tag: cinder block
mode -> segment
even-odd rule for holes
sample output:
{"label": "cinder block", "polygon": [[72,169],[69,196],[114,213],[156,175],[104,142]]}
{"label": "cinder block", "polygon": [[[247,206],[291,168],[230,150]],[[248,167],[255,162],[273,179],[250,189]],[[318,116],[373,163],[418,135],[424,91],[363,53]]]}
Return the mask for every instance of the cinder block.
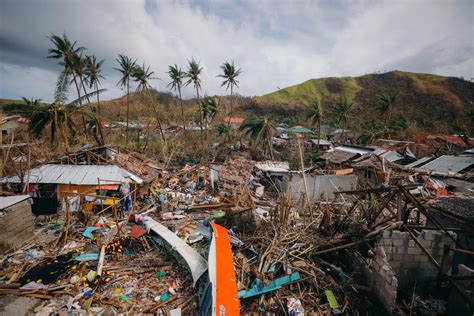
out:
{"label": "cinder block", "polygon": [[422,253],[422,250],[420,248],[416,247],[409,247],[408,250],[408,254],[411,255],[417,255]]}
{"label": "cinder block", "polygon": [[392,239],[393,245],[399,247],[403,245],[403,240],[399,238],[395,239]]}

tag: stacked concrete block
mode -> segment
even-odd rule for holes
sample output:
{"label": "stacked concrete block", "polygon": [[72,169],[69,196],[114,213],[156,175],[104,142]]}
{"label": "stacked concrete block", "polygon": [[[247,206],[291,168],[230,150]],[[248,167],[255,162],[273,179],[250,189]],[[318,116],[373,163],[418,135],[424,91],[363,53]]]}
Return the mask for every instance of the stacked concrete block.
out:
{"label": "stacked concrete block", "polygon": [[383,247],[377,246],[375,249],[375,255],[370,264],[370,270],[368,270],[370,286],[373,291],[388,310],[392,311],[395,306],[397,295],[398,281],[394,269],[390,266],[387,255]]}
{"label": "stacked concrete block", "polygon": [[[378,243],[379,246],[383,247],[390,265],[395,271],[401,285],[408,286],[420,279],[435,277],[438,273],[437,268],[430,261],[428,257],[421,248],[410,236],[408,232],[394,231],[384,231],[382,236]],[[425,249],[440,263],[442,258],[444,247],[446,245],[454,246],[454,242],[444,232],[432,231],[422,231],[418,239]],[[452,234],[455,240],[456,235]],[[447,260],[451,261],[451,257]]]}
{"label": "stacked concrete block", "polygon": [[0,252],[3,252],[20,245],[25,241],[31,238],[34,234],[35,224],[30,202],[26,200],[1,210],[0,216]]}

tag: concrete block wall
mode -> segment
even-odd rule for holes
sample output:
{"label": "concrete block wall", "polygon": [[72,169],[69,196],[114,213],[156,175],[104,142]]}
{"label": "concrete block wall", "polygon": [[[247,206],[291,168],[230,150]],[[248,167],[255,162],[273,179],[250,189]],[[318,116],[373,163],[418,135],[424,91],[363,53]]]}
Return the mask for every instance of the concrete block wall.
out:
{"label": "concrete block wall", "polygon": [[[400,281],[399,284],[403,286],[410,286],[416,281],[421,279],[434,277],[438,274],[438,270],[430,261],[428,257],[409,235],[409,232],[393,231],[384,231],[382,236],[378,242],[379,246],[383,247],[390,265],[395,271],[397,277]],[[418,238],[421,243],[440,264],[445,244],[454,246],[454,242],[443,232],[424,230]],[[455,233],[452,237],[456,238]]]}
{"label": "concrete block wall", "polygon": [[19,246],[21,244],[25,241],[31,238],[34,234],[35,227],[34,216],[31,210],[31,204],[27,201],[23,201],[7,208],[3,210],[0,216],[0,252],[6,251],[13,247]]}
{"label": "concrete block wall", "polygon": [[388,311],[392,312],[395,306],[397,296],[398,280],[393,269],[390,265],[386,254],[382,246],[375,246],[375,255],[369,264],[370,269],[366,269],[366,275],[368,278],[370,286],[372,290]]}

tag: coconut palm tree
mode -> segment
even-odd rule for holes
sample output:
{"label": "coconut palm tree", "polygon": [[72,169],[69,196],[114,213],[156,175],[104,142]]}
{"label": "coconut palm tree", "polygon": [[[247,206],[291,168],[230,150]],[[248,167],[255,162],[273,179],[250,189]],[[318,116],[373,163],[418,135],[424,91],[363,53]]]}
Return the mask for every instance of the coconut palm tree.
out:
{"label": "coconut palm tree", "polygon": [[[73,56],[72,61],[71,68],[73,72],[78,79],[78,84],[80,85],[80,89],[83,89],[84,96],[88,94],[86,87],[87,80],[86,76],[87,70],[87,58],[82,56],[82,53]],[[90,103],[90,101],[89,97],[86,97],[88,103]]]}
{"label": "coconut palm tree", "polygon": [[183,130],[185,133],[186,118],[185,120],[181,91],[183,80],[186,76],[186,73],[179,68],[176,64],[173,66],[169,66],[168,74],[171,80],[171,82],[167,85],[170,87],[176,91],[174,92],[178,92],[179,101],[180,105],[182,118],[183,122]]}
{"label": "coconut palm tree", "polygon": [[134,72],[136,69],[136,60],[132,60],[130,57],[120,54],[116,60],[121,68],[113,68],[120,72],[122,76],[117,85],[119,85],[126,90],[127,95],[126,100],[127,105],[126,118],[126,143],[128,143],[129,121],[129,103],[130,85],[130,81]]}
{"label": "coconut palm tree", "polygon": [[201,102],[202,114],[204,123],[206,130],[207,130],[213,119],[214,119],[218,112],[219,102],[217,98],[205,97]]}
{"label": "coconut palm tree", "polygon": [[[222,66],[220,66],[220,67],[223,72],[224,73],[217,76],[224,79],[220,87],[225,86],[227,91],[230,87],[231,99],[230,111],[229,116],[232,117],[233,109],[233,91],[234,87],[238,89],[239,80],[238,82],[237,78],[242,72],[241,68],[237,69],[234,64],[234,63],[233,59],[231,62],[224,62]],[[228,123],[229,125],[230,128],[230,119]]]}
{"label": "coconut palm tree", "polygon": [[266,148],[269,152],[272,160],[274,160],[273,150],[271,141],[271,137],[275,134],[276,130],[274,124],[272,120],[266,117],[259,117],[257,118],[249,118],[244,121],[241,125],[239,129],[243,131],[245,135],[250,136],[257,144],[260,143],[264,149]]}
{"label": "coconut palm tree", "polygon": [[154,79],[158,79],[157,77],[153,77],[154,72],[150,70],[150,67],[146,67],[145,67],[144,63],[141,67],[135,67],[135,68],[132,74],[133,79],[137,84],[137,92],[141,92],[145,94],[149,99],[153,109],[158,125],[161,135],[164,141],[166,140],[162,127],[160,116],[154,102],[154,100],[151,94],[151,89],[150,80]]}
{"label": "coconut palm tree", "polygon": [[313,126],[317,124],[318,128],[317,152],[319,152],[321,133],[321,127],[322,113],[322,109],[319,98],[317,97],[316,97],[311,100],[309,104],[310,110],[310,118],[312,122]]}
{"label": "coconut palm tree", "polygon": [[62,105],[58,103],[54,103],[50,105],[39,109],[31,118],[29,125],[29,129],[33,136],[37,137],[41,136],[47,125],[50,125],[50,130],[51,134],[50,137],[51,145],[57,142],[58,133],[61,133],[64,142],[68,143],[67,131],[70,131],[73,135],[75,132],[74,122],[71,119],[71,108]]}
{"label": "coconut palm tree", "polygon": [[101,73],[102,71],[101,67],[105,60],[103,59],[98,62],[96,56],[92,55],[93,56],[86,56],[86,64],[85,81],[88,82],[90,89],[95,89],[96,93],[97,101],[97,108],[96,106],[97,111],[94,111],[94,122],[96,126],[96,130],[100,136],[100,143],[105,144],[104,134],[103,134],[101,122],[101,117],[100,100],[98,90],[99,92],[99,85],[101,84],[100,79],[106,79]]}
{"label": "coconut palm tree", "polygon": [[[99,85],[101,84],[100,80],[106,78],[101,74],[102,70],[101,68],[105,60],[103,59],[98,62],[96,56],[92,55],[90,56],[86,56],[86,70],[85,74],[86,76],[86,80],[88,83],[90,89],[94,89],[95,91],[99,91]],[[97,92],[97,112],[100,117],[101,114],[99,94]]]}
{"label": "coconut palm tree", "polygon": [[63,37],[52,34],[48,37],[53,44],[55,48],[48,49],[48,58],[59,59],[63,60],[59,64],[65,67],[61,76],[68,77],[72,75],[78,96],[78,99],[81,99],[81,89],[73,70],[74,61],[79,54],[87,48],[83,47],[76,47],[77,41],[71,42],[64,32]]}
{"label": "coconut palm tree", "polygon": [[192,60],[188,60],[188,67],[187,71],[185,75],[188,79],[186,83],[186,87],[187,86],[192,83],[196,91],[196,96],[198,104],[199,116],[199,123],[201,132],[201,136],[203,131],[202,110],[201,112],[200,97],[199,92],[201,88],[201,81],[200,76],[203,69],[200,65],[200,63],[196,62],[194,58],[190,59]]}
{"label": "coconut palm tree", "polygon": [[342,96],[336,103],[334,107],[332,109],[332,113],[338,126],[342,128],[343,130],[343,138],[344,136],[345,130],[347,129],[348,123],[350,119],[352,116],[353,102],[349,101],[346,96]]}
{"label": "coconut palm tree", "polygon": [[380,101],[379,110],[382,116],[384,116],[384,121],[386,125],[387,125],[391,117],[393,111],[394,103],[395,103],[397,99],[397,95],[395,94],[391,94],[381,93],[377,95],[378,100]]}
{"label": "coconut palm tree", "polygon": [[22,97],[22,99],[26,105],[30,108],[39,107],[41,104],[41,99],[33,99],[35,98],[27,99],[26,97]]}

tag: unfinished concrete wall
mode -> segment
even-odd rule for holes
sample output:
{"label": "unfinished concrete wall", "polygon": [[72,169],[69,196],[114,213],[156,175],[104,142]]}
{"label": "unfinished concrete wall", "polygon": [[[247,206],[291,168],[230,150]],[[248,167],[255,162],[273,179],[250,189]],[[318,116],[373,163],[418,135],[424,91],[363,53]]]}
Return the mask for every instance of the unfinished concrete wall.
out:
{"label": "unfinished concrete wall", "polygon": [[[410,286],[416,281],[421,279],[435,277],[438,273],[437,268],[430,262],[428,257],[416,243],[410,237],[408,232],[394,231],[384,231],[382,236],[377,244],[383,247],[390,265],[395,270],[400,286]],[[434,231],[422,231],[418,239],[423,246],[427,249],[434,258],[440,263],[442,257],[445,244],[454,246],[454,242],[442,232]],[[450,256],[449,263],[453,259]],[[455,234],[452,235],[456,238]]]}
{"label": "unfinished concrete wall", "polygon": [[[357,189],[357,176],[352,174],[347,175],[306,175],[306,179],[307,183],[310,201],[314,202],[318,201],[333,200],[339,196],[338,191],[353,190]],[[287,189],[291,196],[292,203],[296,203],[301,200],[301,196],[305,191],[303,179],[302,175],[294,173],[295,174],[290,174],[287,185]]]}
{"label": "unfinished concrete wall", "polygon": [[398,280],[393,269],[390,265],[387,259],[387,256],[382,246],[375,246],[375,256],[369,263],[369,268],[365,269],[365,274],[368,279],[369,284],[372,290],[388,311],[392,312],[395,306],[397,296]]}
{"label": "unfinished concrete wall", "polygon": [[34,218],[29,200],[25,200],[2,210],[0,216],[0,252],[3,252],[20,245],[25,241],[32,237],[34,233],[35,224],[34,223]]}

